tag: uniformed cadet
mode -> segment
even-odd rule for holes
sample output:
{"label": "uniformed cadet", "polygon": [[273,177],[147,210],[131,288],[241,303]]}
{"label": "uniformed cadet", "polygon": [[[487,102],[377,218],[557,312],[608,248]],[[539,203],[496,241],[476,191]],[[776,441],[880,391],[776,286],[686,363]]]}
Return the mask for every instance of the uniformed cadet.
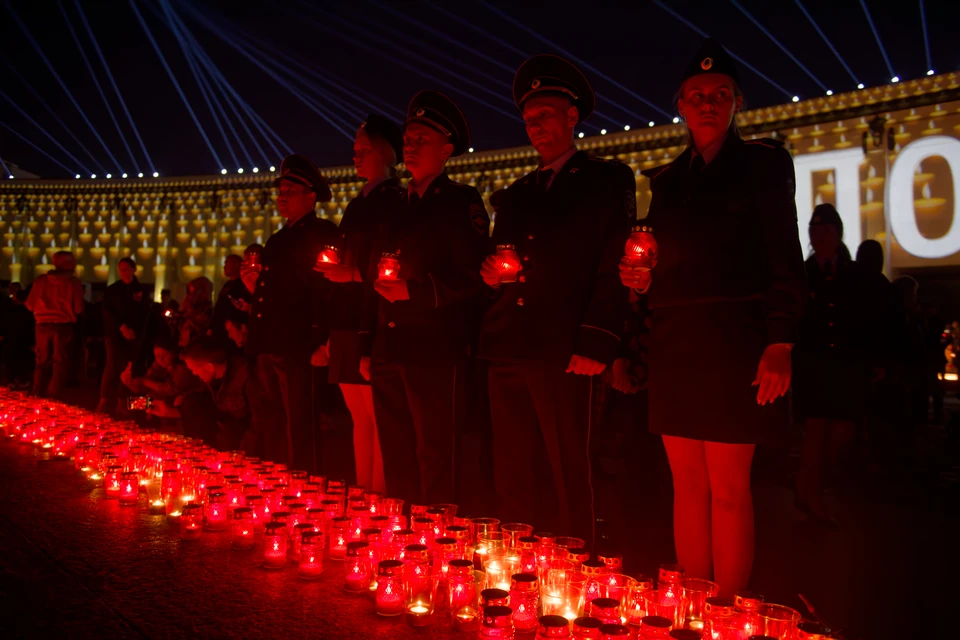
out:
{"label": "uniformed cadet", "polygon": [[786,427],[787,400],[778,400],[790,387],[792,350],[807,286],[798,236],[792,156],[778,143],[767,139],[743,141],[737,133],[735,117],[742,104],[737,70],[731,56],[715,41],[707,40],[684,73],[676,105],[690,132],[690,146],[669,165],[652,171],[652,201],[645,223],[653,228],[660,258],[652,271],[633,271],[625,261],[621,268],[624,284],[642,292],[648,289],[653,318],[649,358],[649,430],[662,436],[673,474],[675,540],[678,559],[690,576],[718,581],[721,595],[730,596],[747,584],[752,566],[754,530],[749,471],[756,442]]}
{"label": "uniformed cadet", "polygon": [[589,443],[592,377],[602,372],[617,356],[627,307],[627,293],[620,284],[617,267],[635,210],[635,177],[624,164],[592,158],[574,146],[574,128],[591,114],[596,100],[587,78],[571,63],[553,55],[539,55],[525,62],[517,71],[513,85],[514,98],[523,115],[529,139],[542,158],[538,169],[513,183],[503,194],[495,222],[492,245],[514,245],[522,266],[516,282],[501,284],[495,256],[488,256],[481,271],[494,302],[482,320],[478,355],[488,360],[488,380],[494,436],[494,478],[503,518],[528,520],[535,513],[535,524],[591,539],[593,528],[593,496],[590,488]]}
{"label": "uniformed cadet", "polygon": [[371,381],[388,493],[412,503],[448,503],[454,499],[455,431],[458,389],[462,389],[462,370],[470,339],[468,312],[484,294],[479,272],[488,240],[489,218],[477,189],[454,182],[443,173],[446,160],[468,150],[470,137],[466,118],[454,102],[437,91],[423,91],[412,98],[403,130],[404,165],[412,174],[405,195],[408,209],[378,244],[386,252],[398,254],[400,267],[397,280],[378,279],[374,287],[380,297],[372,354]]}
{"label": "uniformed cadet", "polygon": [[405,206],[406,192],[400,187],[395,168],[402,155],[402,132],[397,124],[378,114],[370,114],[357,130],[354,146],[353,158],[358,177],[367,181],[362,190],[347,206],[339,226],[342,252],[339,264],[318,263],[317,268],[334,284],[330,315],[330,336],[327,346],[329,382],[339,385],[353,421],[353,440],[357,484],[382,493],[386,490],[381,452],[370,384],[370,345],[377,315],[367,313],[368,322],[364,322],[363,305],[379,298],[373,287],[381,254],[377,252],[376,239],[379,230],[397,221]]}
{"label": "uniformed cadet", "polygon": [[244,283],[253,295],[247,346],[247,353],[256,359],[257,376],[265,400],[274,404],[262,419],[264,456],[297,469],[315,472],[318,467],[317,441],[314,426],[311,357],[328,340],[327,313],[331,288],[330,283],[312,269],[325,245],[336,244],[339,239],[337,228],[332,222],[318,218],[314,212],[315,202],[331,200],[330,189],[316,167],[305,157],[295,154],[284,158],[276,185],[278,191],[277,210],[285,220],[284,227],[269,238],[261,255],[262,266],[243,265],[242,272]]}

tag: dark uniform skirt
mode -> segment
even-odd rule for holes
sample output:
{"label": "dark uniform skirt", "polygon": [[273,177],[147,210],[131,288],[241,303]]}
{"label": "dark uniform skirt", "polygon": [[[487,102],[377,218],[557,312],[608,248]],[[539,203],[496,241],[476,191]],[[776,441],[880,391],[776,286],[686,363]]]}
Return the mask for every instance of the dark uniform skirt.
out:
{"label": "dark uniform skirt", "polygon": [[784,397],[762,408],[756,401],[758,388],[753,386],[760,358],[767,344],[766,314],[763,301],[753,301],[720,302],[655,308],[653,312],[649,359],[649,417],[650,431],[657,434],[731,444],[756,444],[783,431],[787,421],[787,401]]}
{"label": "dark uniform skirt", "polygon": [[361,346],[359,337],[356,331],[350,330],[331,330],[329,340],[329,352],[328,381],[332,384],[370,384],[362,376],[359,371],[361,355]]}
{"label": "dark uniform skirt", "polygon": [[795,347],[793,355],[793,383],[794,417],[798,422],[813,418],[853,421],[860,421],[865,413],[865,402],[867,387],[867,366],[851,354],[834,354],[824,351],[809,351]]}

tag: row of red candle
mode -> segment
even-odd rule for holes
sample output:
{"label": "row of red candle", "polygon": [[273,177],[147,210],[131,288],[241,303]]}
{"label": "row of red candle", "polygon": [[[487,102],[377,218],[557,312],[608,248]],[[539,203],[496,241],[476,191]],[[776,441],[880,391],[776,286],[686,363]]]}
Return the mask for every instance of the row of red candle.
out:
{"label": "row of red candle", "polygon": [[[0,392],[0,425],[12,437],[38,444],[59,458],[74,454],[75,464],[93,480],[103,480],[106,493],[129,505],[137,502],[139,487],[160,481],[163,502],[183,505],[181,531],[185,538],[201,535],[204,526],[211,531],[232,528],[236,548],[253,547],[256,533],[263,530],[265,566],[284,566],[288,555],[300,561],[306,538],[309,561],[300,574],[310,578],[321,574],[325,533],[331,533],[328,553],[332,559],[352,548],[359,564],[345,563],[345,581],[362,593],[378,583],[373,575],[381,562],[412,564],[436,573],[437,581],[461,595],[475,592],[479,587],[463,581],[463,567],[472,568],[469,555],[482,567],[486,558],[518,570],[512,576],[511,587],[515,608],[510,617],[520,629],[531,629],[538,615],[549,610],[548,599],[557,597],[547,591],[559,571],[580,589],[577,614],[594,613],[601,621],[638,623],[649,613],[664,613],[672,625],[707,625],[715,637],[740,637],[752,628],[770,627],[745,609],[758,600],[744,597],[738,606],[712,600],[709,591],[685,589],[680,571],[661,570],[659,589],[652,591],[650,579],[637,580],[618,573],[622,562],[615,556],[590,560],[581,540],[542,534],[534,536],[532,526],[483,518],[457,518],[455,505],[410,505],[411,530],[400,515],[403,503],[363,490],[246,456],[241,452],[222,452],[185,438],[136,430],[134,425],[110,421],[64,405],[55,405]],[[782,606],[784,628],[795,624],[800,615]],[[686,596],[695,590],[700,595],[693,599]]]}

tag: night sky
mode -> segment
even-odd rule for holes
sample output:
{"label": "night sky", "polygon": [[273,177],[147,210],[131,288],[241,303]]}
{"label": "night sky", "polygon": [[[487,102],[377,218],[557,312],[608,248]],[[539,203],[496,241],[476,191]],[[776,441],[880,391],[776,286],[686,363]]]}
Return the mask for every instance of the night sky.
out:
{"label": "night sky", "polygon": [[[513,71],[529,54],[567,52],[596,69],[584,69],[598,93],[598,113],[582,127],[585,133],[667,123],[673,117],[672,100],[680,76],[703,38],[653,1],[451,2],[326,1],[240,2],[233,0],[134,0],[219,159],[215,160],[127,0],[79,1],[156,170],[163,176],[205,174],[276,165],[287,149],[274,139],[278,155],[232,96],[229,105],[218,88],[212,88],[228,118],[220,121],[233,149],[231,154],[163,11],[165,5],[177,16],[232,88],[293,151],[304,153],[321,166],[349,164],[353,132],[371,107],[399,120],[412,94],[433,87],[453,96],[467,114],[477,151],[527,144],[510,92]],[[19,0],[0,8],[0,159],[46,178],[152,172],[88,35],[75,1]],[[803,4],[852,71],[855,81],[806,18],[795,0],[662,0],[673,10],[724,45],[782,88],[741,66],[741,79],[748,106],[757,107],[823,95],[826,87],[837,92],[890,82],[891,74],[858,0],[803,0]],[[938,73],[960,69],[960,49],[955,45],[960,17],[960,1],[926,0],[925,6],[930,55],[928,67],[918,0],[865,0],[894,72],[905,80],[923,76],[931,65]],[[313,110],[209,28],[250,50],[250,37],[260,51],[252,57],[314,101]],[[134,159],[123,143],[60,12],[65,12],[113,110]],[[102,144],[84,120],[12,16],[11,5],[102,139]],[[737,8],[743,8],[807,68],[809,75]],[[11,105],[11,100],[69,152],[70,157]],[[56,158],[63,168],[12,133],[11,129]],[[45,110],[24,79],[54,112]],[[335,124],[327,123],[314,109],[324,112]],[[237,143],[227,121],[233,126],[243,145]],[[313,94],[300,79],[322,92]]]}

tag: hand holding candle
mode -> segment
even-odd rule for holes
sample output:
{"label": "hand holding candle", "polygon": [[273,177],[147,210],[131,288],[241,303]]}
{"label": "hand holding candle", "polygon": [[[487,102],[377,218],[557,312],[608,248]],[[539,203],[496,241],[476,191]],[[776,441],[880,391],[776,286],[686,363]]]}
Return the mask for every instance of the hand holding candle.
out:
{"label": "hand holding candle", "polygon": [[621,281],[625,286],[644,293],[649,287],[652,281],[651,270],[657,265],[658,245],[653,235],[652,228],[645,226],[635,226],[625,246],[625,254],[620,264]]}

